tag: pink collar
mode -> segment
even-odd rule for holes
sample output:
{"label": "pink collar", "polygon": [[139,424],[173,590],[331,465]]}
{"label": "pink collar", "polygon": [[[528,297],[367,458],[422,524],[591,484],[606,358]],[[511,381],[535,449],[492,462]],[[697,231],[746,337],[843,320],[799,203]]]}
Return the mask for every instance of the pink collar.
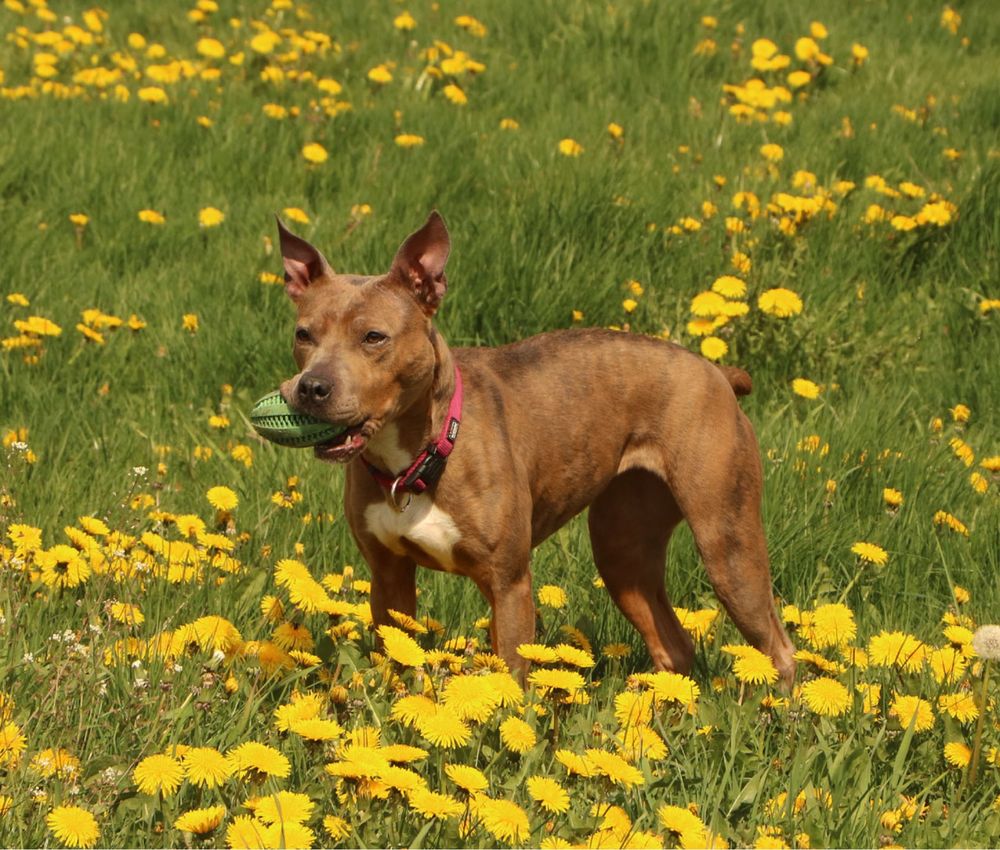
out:
{"label": "pink collar", "polygon": [[393,504],[402,512],[409,506],[410,498],[400,506],[396,499],[397,491],[412,494],[421,494],[435,483],[443,472],[447,459],[454,447],[460,426],[463,401],[463,387],[461,373],[456,363],[454,371],[455,387],[442,430],[437,440],[431,443],[420,453],[409,467],[395,477],[383,471],[362,457],[365,464],[371,474],[380,485],[389,492]]}

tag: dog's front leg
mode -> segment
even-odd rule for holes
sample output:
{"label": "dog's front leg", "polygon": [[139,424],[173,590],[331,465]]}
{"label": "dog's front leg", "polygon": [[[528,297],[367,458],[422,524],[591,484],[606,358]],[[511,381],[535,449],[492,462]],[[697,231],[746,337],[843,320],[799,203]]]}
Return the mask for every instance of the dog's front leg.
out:
{"label": "dog's front leg", "polygon": [[525,643],[533,643],[535,635],[535,611],[528,554],[509,558],[498,552],[487,570],[473,572],[472,576],[491,608],[492,614],[490,633],[493,652],[506,663],[512,674],[523,681],[528,669],[529,663],[517,653],[517,647]]}
{"label": "dog's front leg", "polygon": [[416,565],[414,561],[405,556],[399,556],[379,545],[364,553],[372,573],[370,602],[373,624],[376,629],[382,625],[398,625],[390,616],[389,611],[394,610],[412,617],[416,617],[416,581],[415,577]]}

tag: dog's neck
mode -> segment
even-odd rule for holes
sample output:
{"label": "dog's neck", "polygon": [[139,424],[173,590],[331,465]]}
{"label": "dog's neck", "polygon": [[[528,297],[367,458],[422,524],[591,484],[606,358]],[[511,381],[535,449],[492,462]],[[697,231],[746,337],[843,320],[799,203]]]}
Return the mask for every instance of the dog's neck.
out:
{"label": "dog's neck", "polygon": [[385,472],[394,475],[406,469],[426,446],[437,438],[443,426],[455,387],[455,365],[450,349],[439,333],[432,326],[430,339],[435,352],[435,365],[426,389],[417,395],[415,401],[386,423],[373,435],[363,453],[364,459]]}

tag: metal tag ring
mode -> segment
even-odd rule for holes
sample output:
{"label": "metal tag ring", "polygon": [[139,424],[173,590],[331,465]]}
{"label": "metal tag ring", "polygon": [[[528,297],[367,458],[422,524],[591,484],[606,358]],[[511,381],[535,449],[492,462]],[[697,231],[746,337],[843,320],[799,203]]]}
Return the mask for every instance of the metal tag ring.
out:
{"label": "metal tag ring", "polygon": [[412,493],[406,492],[406,500],[401,506],[397,497],[397,488],[402,481],[402,476],[398,476],[393,482],[389,491],[389,496],[391,504],[401,513],[406,511],[412,500]]}

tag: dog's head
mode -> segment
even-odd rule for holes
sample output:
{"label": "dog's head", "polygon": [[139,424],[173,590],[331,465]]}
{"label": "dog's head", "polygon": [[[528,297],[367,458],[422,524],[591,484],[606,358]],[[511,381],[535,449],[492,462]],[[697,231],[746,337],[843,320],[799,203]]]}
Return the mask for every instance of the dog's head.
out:
{"label": "dog's head", "polygon": [[319,251],[278,222],[286,290],[297,309],[293,353],[299,372],[280,386],[283,397],[293,408],[325,421],[349,427],[345,435],[316,448],[316,456],[326,460],[346,462],[361,452],[375,433],[430,390],[435,370],[435,353],[431,321],[446,291],[445,266],[450,249],[449,235],[442,217],[434,210],[423,226],[402,243],[387,274],[376,276],[338,275]]}

